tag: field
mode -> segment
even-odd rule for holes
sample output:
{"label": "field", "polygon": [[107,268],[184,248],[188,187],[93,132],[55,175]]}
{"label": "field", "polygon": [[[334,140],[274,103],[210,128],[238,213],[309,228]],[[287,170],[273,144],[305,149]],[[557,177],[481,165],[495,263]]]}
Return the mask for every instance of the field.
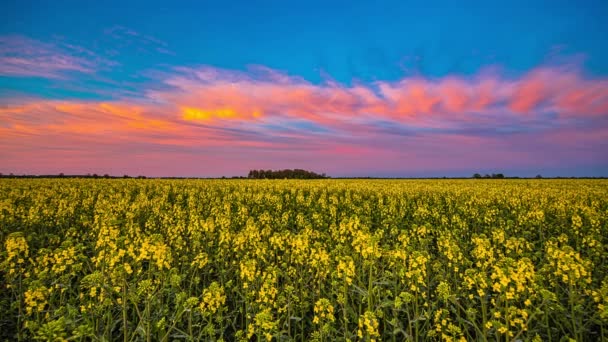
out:
{"label": "field", "polygon": [[479,340],[483,341],[600,340],[608,338],[608,180],[374,180],[99,180],[65,179],[27,180],[1,179],[0,184],[0,340],[25,340],[172,341],[176,340],[373,341]]}

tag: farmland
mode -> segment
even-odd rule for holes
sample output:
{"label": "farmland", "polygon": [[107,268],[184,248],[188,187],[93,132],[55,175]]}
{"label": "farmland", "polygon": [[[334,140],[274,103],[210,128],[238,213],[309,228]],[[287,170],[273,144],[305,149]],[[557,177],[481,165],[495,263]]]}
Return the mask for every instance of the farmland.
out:
{"label": "farmland", "polygon": [[180,340],[371,341],[466,341],[556,340],[570,338],[580,341],[605,339],[608,330],[608,180],[165,180],[1,179],[0,184],[0,313],[0,339],[166,341]]}

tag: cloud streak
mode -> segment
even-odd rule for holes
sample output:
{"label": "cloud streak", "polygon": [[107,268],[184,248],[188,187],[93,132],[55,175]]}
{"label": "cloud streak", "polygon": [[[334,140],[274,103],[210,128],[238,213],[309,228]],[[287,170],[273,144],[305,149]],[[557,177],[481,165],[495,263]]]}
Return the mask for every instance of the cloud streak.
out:
{"label": "cloud streak", "polygon": [[[119,101],[67,101],[16,99],[0,105],[0,156],[8,165],[32,172],[52,166],[53,155],[58,165],[77,165],[77,159],[113,173],[140,172],[129,164],[135,159],[146,165],[158,164],[153,175],[220,175],[231,169],[243,173],[249,168],[306,167],[345,175],[347,169],[356,169],[363,173],[386,170],[423,173],[433,169],[454,170],[460,165],[474,169],[539,165],[575,165],[608,160],[608,79],[586,77],[579,69],[544,65],[514,79],[495,73],[482,73],[469,77],[454,75],[436,79],[417,77],[363,84],[344,85],[329,79],[316,85],[301,78],[263,67],[253,67],[247,71],[226,70],[209,67],[177,68],[168,73],[158,74],[155,89],[144,90],[141,97],[124,98]],[[182,163],[181,169],[166,163]],[[74,172],[87,170],[75,166]]]}
{"label": "cloud streak", "polygon": [[118,51],[127,48],[133,49],[139,52],[155,52],[170,55],[174,55],[175,53],[169,49],[169,45],[168,43],[153,36],[141,33],[125,26],[116,25],[104,30],[104,34],[114,40],[115,46],[115,53],[119,55]]}
{"label": "cloud streak", "polygon": [[92,74],[96,72],[100,66],[110,65],[115,64],[100,57],[88,50],[81,47],[69,44],[56,44],[43,42],[18,35],[12,36],[0,36],[0,75],[12,77],[39,77],[55,79],[65,78],[67,72],[74,72],[88,74]]}
{"label": "cloud streak", "polygon": [[169,90],[148,92],[148,96],[164,103],[179,103],[183,118],[202,121],[225,120],[249,121],[262,120],[268,117],[286,117],[310,120],[322,124],[371,118],[402,122],[422,123],[426,120],[457,121],[479,120],[478,116],[499,114],[504,116],[521,117],[534,117],[547,113],[556,113],[560,118],[601,116],[608,114],[608,79],[587,79],[578,70],[558,67],[540,67],[512,80],[496,74],[481,74],[471,77],[450,76],[437,79],[417,78],[404,78],[395,82],[378,81],[370,85],[358,84],[347,86],[331,81],[320,84],[312,84],[301,79],[273,71],[257,72],[237,72],[206,67],[197,69],[179,69],[179,73],[161,81],[173,88]]}

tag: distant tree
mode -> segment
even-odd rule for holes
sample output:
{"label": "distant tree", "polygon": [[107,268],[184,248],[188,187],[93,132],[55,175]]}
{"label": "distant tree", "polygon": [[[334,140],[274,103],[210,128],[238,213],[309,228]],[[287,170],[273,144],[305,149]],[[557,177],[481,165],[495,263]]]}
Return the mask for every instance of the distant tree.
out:
{"label": "distant tree", "polygon": [[64,173],[60,173],[59,176],[59,178],[63,178],[64,177]]}
{"label": "distant tree", "polygon": [[107,179],[111,177],[107,174],[104,174],[103,178]]}
{"label": "distant tree", "polygon": [[479,174],[479,173],[475,173],[473,176],[473,178],[478,179],[483,177]]}
{"label": "distant tree", "polygon": [[494,174],[493,173],[492,178],[499,179],[504,179],[504,175],[501,173],[497,173],[499,174]]}
{"label": "distant tree", "polygon": [[534,178],[539,179],[543,178],[541,174],[537,174],[539,175],[535,175],[537,176]]}
{"label": "distant tree", "polygon": [[124,179],[129,178],[130,178],[130,176],[126,174],[122,176],[124,177],[122,178],[126,178]]}
{"label": "distant tree", "polygon": [[320,175],[313,172],[300,169],[286,169],[282,170],[250,170],[248,174],[247,178],[256,179],[313,179],[328,178],[324,173]]}

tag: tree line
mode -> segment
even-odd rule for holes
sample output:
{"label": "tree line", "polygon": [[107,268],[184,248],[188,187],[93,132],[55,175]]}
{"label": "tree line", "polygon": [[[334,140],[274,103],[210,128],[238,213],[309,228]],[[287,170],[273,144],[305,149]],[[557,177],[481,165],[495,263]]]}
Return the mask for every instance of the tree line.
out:
{"label": "tree line", "polygon": [[330,178],[324,173],[320,174],[310,171],[299,169],[286,169],[282,170],[250,170],[247,178],[256,179],[315,179]]}
{"label": "tree line", "polygon": [[[515,178],[521,178],[519,177],[505,177],[505,175],[501,173],[496,173],[482,175],[478,173],[475,173],[471,178],[480,179],[484,178],[489,179],[494,179]],[[539,174],[534,177],[534,178],[539,179],[544,178]],[[558,178],[569,178],[567,177],[555,177]],[[568,177],[571,178],[578,178],[576,177]],[[586,178],[588,177],[584,177],[582,178]],[[596,177],[591,177],[594,178]]]}
{"label": "tree line", "polygon": [[486,178],[497,179],[501,179],[505,178],[504,174],[500,173],[494,174],[494,173],[490,175],[491,174],[486,174],[482,176],[481,174],[477,173],[476,172],[473,176],[473,178],[479,179],[480,178]]}

